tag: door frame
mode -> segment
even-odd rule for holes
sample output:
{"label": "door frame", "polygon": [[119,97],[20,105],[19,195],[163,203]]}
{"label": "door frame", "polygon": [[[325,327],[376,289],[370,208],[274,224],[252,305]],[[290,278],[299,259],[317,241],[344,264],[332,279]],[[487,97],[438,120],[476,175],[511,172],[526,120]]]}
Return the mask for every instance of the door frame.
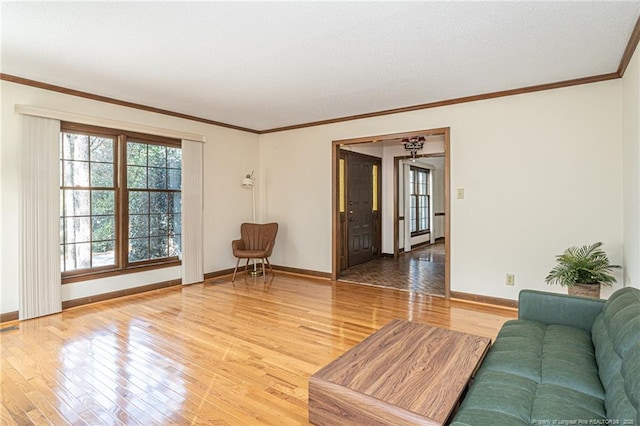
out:
{"label": "door frame", "polygon": [[[343,145],[362,144],[391,139],[398,139],[409,138],[417,136],[444,135],[445,181],[445,298],[450,298],[450,254],[451,250],[450,225],[450,127],[428,129],[398,133],[337,140],[332,141],[331,149],[332,153],[332,186],[331,201],[332,209],[332,268],[331,277],[334,281],[338,279],[340,263],[339,254],[339,220],[340,216],[339,209],[339,170],[340,148]],[[394,174],[394,215],[397,216],[397,190],[398,181],[397,170]],[[394,252],[397,242],[397,229],[394,229]],[[398,228],[396,220],[393,228]]]}

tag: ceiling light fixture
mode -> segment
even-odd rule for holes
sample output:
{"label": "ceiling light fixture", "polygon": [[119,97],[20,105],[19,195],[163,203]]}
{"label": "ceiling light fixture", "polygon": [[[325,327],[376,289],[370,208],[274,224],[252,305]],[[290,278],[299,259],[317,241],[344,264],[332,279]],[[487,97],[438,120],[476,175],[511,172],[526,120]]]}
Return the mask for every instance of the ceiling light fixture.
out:
{"label": "ceiling light fixture", "polygon": [[404,145],[405,150],[410,152],[413,159],[415,159],[418,151],[422,149],[426,140],[423,136],[415,136],[417,137],[407,138],[403,139],[401,143]]}

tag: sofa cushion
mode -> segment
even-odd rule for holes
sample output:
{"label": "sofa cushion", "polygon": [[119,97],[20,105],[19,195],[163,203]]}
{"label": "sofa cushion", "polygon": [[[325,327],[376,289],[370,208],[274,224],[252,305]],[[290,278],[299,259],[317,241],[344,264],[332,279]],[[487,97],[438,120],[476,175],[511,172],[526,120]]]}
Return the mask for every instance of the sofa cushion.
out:
{"label": "sofa cushion", "polygon": [[601,419],[605,417],[605,410],[601,399],[576,391],[560,386],[552,384],[538,384],[537,389],[536,396],[534,400],[531,412],[531,419],[532,423],[543,424],[552,424],[555,420],[597,419]]}
{"label": "sofa cushion", "polygon": [[[632,405],[636,413],[635,425],[640,425],[640,340],[626,353],[625,359],[622,362],[621,375],[624,379],[624,387],[625,393],[628,398],[628,402]],[[627,412],[622,413],[614,418],[618,418],[626,420],[631,418],[633,412],[630,410]]]}
{"label": "sofa cushion", "polygon": [[483,362],[482,369],[506,373],[527,378],[536,382],[553,384],[584,393],[604,400],[604,393],[599,378],[591,337],[588,332],[579,329],[524,320],[513,320],[505,323],[489,353]]}
{"label": "sofa cushion", "polygon": [[516,418],[528,424],[532,405],[536,394],[537,383],[533,380],[507,373],[490,371],[485,369],[476,374],[475,384],[471,387],[462,403],[461,408],[480,411],[491,412],[511,418]]}
{"label": "sofa cushion", "polygon": [[604,400],[604,392],[598,376],[598,371],[593,347],[590,334],[580,329],[554,325],[548,325],[543,342],[540,383],[553,384],[599,398]]}
{"label": "sofa cushion", "polygon": [[640,290],[628,287],[615,292],[604,305],[603,311],[596,319],[592,327],[592,338],[595,350],[600,379],[606,391],[605,405],[607,410],[607,418],[622,421],[633,420],[640,425],[640,416],[638,408],[638,401],[640,397]]}

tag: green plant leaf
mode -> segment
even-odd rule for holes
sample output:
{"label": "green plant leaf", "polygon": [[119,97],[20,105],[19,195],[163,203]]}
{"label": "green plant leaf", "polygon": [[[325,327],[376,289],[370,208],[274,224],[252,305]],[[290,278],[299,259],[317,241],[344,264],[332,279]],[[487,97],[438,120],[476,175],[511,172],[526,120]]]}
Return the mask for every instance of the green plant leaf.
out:
{"label": "green plant leaf", "polygon": [[569,247],[561,254],[556,256],[557,263],[549,273],[545,279],[547,284],[557,284],[563,286],[571,286],[577,283],[610,285],[617,281],[612,274],[614,269],[620,268],[620,266],[610,264],[607,256],[602,248],[603,242],[597,242],[591,245],[585,245],[581,247]]}

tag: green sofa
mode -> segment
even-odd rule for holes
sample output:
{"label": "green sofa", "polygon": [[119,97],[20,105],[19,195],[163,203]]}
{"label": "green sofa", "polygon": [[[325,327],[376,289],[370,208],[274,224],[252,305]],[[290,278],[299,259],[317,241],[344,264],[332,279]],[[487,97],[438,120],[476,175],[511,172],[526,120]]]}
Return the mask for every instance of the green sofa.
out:
{"label": "green sofa", "polygon": [[523,290],[519,297],[519,318],[505,323],[476,375],[451,425],[571,425],[614,424],[640,426],[640,289],[626,287],[615,292],[607,301],[528,290]]}

